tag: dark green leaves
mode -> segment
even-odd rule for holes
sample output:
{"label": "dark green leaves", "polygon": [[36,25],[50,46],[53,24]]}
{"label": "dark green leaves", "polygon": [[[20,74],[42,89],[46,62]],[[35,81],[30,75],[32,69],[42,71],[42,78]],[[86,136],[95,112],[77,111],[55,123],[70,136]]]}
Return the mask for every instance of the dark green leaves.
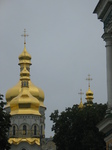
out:
{"label": "dark green leaves", "polygon": [[93,106],[86,106],[82,109],[80,109],[79,110],[78,105],[75,105],[71,108],[66,108],[65,111],[61,112],[61,114],[59,114],[58,110],[54,111],[55,112],[51,114],[50,118],[53,122],[52,130],[53,130],[55,134],[54,137],[54,142],[55,142],[57,146],[57,150],[72,150],[70,149],[79,150],[103,150],[105,149],[104,134],[99,132],[97,127],[95,126],[104,118],[107,106],[102,104],[93,104]]}
{"label": "dark green leaves", "polygon": [[5,102],[1,101],[3,100],[3,96],[4,95],[0,94],[0,150],[9,150],[10,148],[10,144],[8,142],[8,135],[9,127],[11,126],[10,123],[10,115],[5,112],[4,109]]}

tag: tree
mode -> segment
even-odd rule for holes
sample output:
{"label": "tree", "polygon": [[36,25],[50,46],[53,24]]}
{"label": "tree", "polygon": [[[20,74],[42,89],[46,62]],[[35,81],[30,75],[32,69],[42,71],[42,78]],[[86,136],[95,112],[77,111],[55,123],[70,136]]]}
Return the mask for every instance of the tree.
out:
{"label": "tree", "polygon": [[55,135],[54,134],[53,140],[56,144],[57,148],[57,150],[72,150],[70,149],[77,150],[105,150],[104,134],[99,132],[98,128],[95,126],[104,118],[107,107],[106,104],[96,104],[96,103],[91,106],[86,106],[82,109],[78,108],[78,105],[75,105],[71,108],[66,108],[65,111],[64,111],[59,114],[58,110],[55,110],[54,113],[51,113],[50,118],[53,122],[52,131],[54,131]]}
{"label": "tree", "polygon": [[4,103],[3,100],[3,96],[4,95],[0,94],[0,150],[9,150],[10,148],[10,144],[8,142],[8,135],[9,127],[11,126],[10,123],[10,114],[6,113],[4,110],[5,101]]}

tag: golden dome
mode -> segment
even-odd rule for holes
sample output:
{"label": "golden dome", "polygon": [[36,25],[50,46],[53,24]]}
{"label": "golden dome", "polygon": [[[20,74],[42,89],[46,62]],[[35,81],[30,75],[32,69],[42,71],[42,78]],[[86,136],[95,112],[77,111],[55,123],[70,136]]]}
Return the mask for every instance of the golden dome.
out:
{"label": "golden dome", "polygon": [[[28,74],[24,77],[26,78],[27,76],[29,79],[30,73],[31,57],[31,55],[27,52],[26,47],[26,42],[24,42],[24,49],[23,51],[18,58],[19,58],[20,72],[20,76],[21,76],[23,68],[25,67],[27,69],[27,73],[25,70],[25,74]],[[44,94],[43,90],[37,87],[32,83],[30,79],[29,80],[29,91],[31,94],[33,96],[39,100],[40,104],[40,106],[45,107],[44,104]],[[20,80],[17,84],[6,92],[6,97],[7,103],[6,107],[9,107],[10,105],[11,100],[20,94],[21,90],[21,82]],[[21,77],[20,78],[21,80]]]}
{"label": "golden dome", "polygon": [[[31,94],[33,96],[39,100],[40,104],[40,106],[45,107],[44,104],[44,94],[43,90],[35,86],[31,81],[30,79],[29,81],[29,91]],[[15,86],[8,90],[5,97],[6,97],[7,102],[7,106],[5,107],[8,107],[10,103],[11,100],[17,96],[18,96],[21,91],[21,81],[19,81]]]}
{"label": "golden dome", "polygon": [[21,91],[19,95],[11,100],[10,105],[11,110],[10,114],[12,115],[19,114],[31,114],[40,115],[39,110],[39,108],[40,104],[38,99],[32,96],[30,92],[29,91],[29,83],[30,77],[29,79],[30,74],[26,68],[25,65],[24,67],[20,74],[21,78],[20,76],[21,84]]}
{"label": "golden dome", "polygon": [[88,80],[88,88],[89,86],[87,93],[86,91],[86,96],[87,104],[88,106],[92,106],[92,103],[94,102],[92,102],[94,98],[93,97],[93,93],[90,88],[90,82],[92,79],[91,77],[90,79],[90,74],[88,74],[88,78],[85,80]]}
{"label": "golden dome", "polygon": [[19,65],[26,63],[27,64],[31,65],[31,55],[27,52],[26,47],[25,45],[23,50],[24,51],[20,54],[18,58],[19,58]]}
{"label": "golden dome", "polygon": [[78,107],[79,108],[83,108],[83,106],[82,99]]}
{"label": "golden dome", "polygon": [[16,97],[12,99],[10,103],[11,113],[10,113],[11,115],[20,114],[31,114],[40,115],[39,110],[39,104],[40,106],[39,100],[31,95],[28,88],[22,88],[21,93]]}
{"label": "golden dome", "polygon": [[93,100],[94,98],[93,97],[93,93],[90,88],[90,86],[88,90],[86,93],[86,99],[90,99]]}
{"label": "golden dome", "polygon": [[86,93],[87,106],[92,106],[93,104],[93,98],[94,100],[93,95],[93,93],[90,88],[90,85],[89,88],[87,92]]}

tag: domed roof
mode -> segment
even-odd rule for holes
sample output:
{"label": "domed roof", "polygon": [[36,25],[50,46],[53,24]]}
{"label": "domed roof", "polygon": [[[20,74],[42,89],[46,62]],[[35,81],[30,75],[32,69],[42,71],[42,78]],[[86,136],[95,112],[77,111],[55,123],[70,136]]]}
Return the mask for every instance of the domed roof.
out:
{"label": "domed roof", "polygon": [[22,64],[26,63],[31,65],[31,55],[27,52],[26,47],[25,45],[23,50],[24,51],[20,54],[18,58],[19,58],[19,65]]}
{"label": "domed roof", "polygon": [[93,95],[93,93],[90,88],[89,86],[88,92],[87,90],[86,95]]}
{"label": "domed roof", "polygon": [[21,93],[16,97],[11,100],[10,105],[11,110],[10,114],[12,115],[19,114],[31,114],[40,115],[39,110],[39,104],[40,106],[39,100],[31,95],[29,91],[29,88],[22,88]]}
{"label": "domed roof", "polygon": [[[29,84],[29,91],[31,94],[33,96],[39,100],[40,102],[40,106],[41,106],[45,107],[43,101],[44,103],[44,94],[43,90],[35,86],[31,81],[30,79]],[[11,100],[17,96],[18,96],[21,91],[21,82],[20,80],[17,84],[6,92],[6,97],[5,95],[7,102],[7,106],[5,107],[9,106]]]}
{"label": "domed roof", "polygon": [[21,59],[31,59],[31,56],[27,51],[25,46],[24,49],[22,53],[20,54],[18,58]]}
{"label": "domed roof", "polygon": [[82,99],[78,107],[79,108],[83,108],[84,107],[82,101]]}
{"label": "domed roof", "polygon": [[90,86],[88,90],[86,93],[86,99],[92,99],[90,100],[95,99],[93,97],[93,93],[90,88]]}
{"label": "domed roof", "polygon": [[26,66],[24,66],[24,67],[20,74],[21,78],[20,76],[21,84],[21,91],[19,95],[11,100],[10,103],[11,112],[10,113],[11,115],[24,114],[31,114],[40,115],[39,110],[39,108],[40,104],[38,99],[32,96],[30,92],[29,91],[29,86],[30,74],[28,70],[27,71]]}
{"label": "domed roof", "polygon": [[[11,102],[12,105],[12,102],[11,101],[15,98],[21,93],[22,89],[21,80],[28,80],[29,87],[28,87],[30,94],[38,100],[39,100],[40,106],[45,107],[44,104],[44,92],[42,91],[43,90],[37,87],[31,82],[30,77],[30,71],[31,59],[31,55],[27,52],[26,47],[26,40],[24,39],[24,47],[23,52],[19,55],[18,59],[19,57],[20,73],[20,79],[18,83],[13,87],[6,92],[6,97],[7,103],[6,107],[9,107]],[[24,30],[24,38],[28,35],[26,35],[26,30]]]}

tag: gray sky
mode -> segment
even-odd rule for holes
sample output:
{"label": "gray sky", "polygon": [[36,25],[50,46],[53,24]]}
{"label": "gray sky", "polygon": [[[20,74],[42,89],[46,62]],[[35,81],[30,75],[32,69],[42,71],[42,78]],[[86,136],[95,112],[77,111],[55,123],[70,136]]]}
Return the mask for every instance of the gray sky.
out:
{"label": "gray sky", "polygon": [[[80,104],[80,97],[79,93],[81,88],[85,94],[88,89],[88,82],[85,80],[88,76],[89,73],[93,79],[91,82],[91,89],[94,93],[94,102],[101,103],[106,103],[107,101],[106,69],[106,56],[105,43],[101,37],[103,33],[103,23],[98,20],[96,14],[93,14],[93,11],[99,0],[30,0],[0,0],[0,92],[5,95],[6,91],[17,83],[19,79],[19,73],[18,58],[19,54],[23,51],[24,43],[23,45],[24,39],[20,36],[22,35],[25,27],[29,36],[27,39],[27,51],[32,55],[31,78],[32,82],[39,87],[42,88],[45,94],[45,106],[47,107],[46,114],[46,138],[54,134],[51,131],[51,127],[52,123],[49,117],[52,112],[57,109],[60,111],[64,110],[67,107],[71,107],[75,104]],[[82,98],[84,103],[86,102],[84,93]]]}

